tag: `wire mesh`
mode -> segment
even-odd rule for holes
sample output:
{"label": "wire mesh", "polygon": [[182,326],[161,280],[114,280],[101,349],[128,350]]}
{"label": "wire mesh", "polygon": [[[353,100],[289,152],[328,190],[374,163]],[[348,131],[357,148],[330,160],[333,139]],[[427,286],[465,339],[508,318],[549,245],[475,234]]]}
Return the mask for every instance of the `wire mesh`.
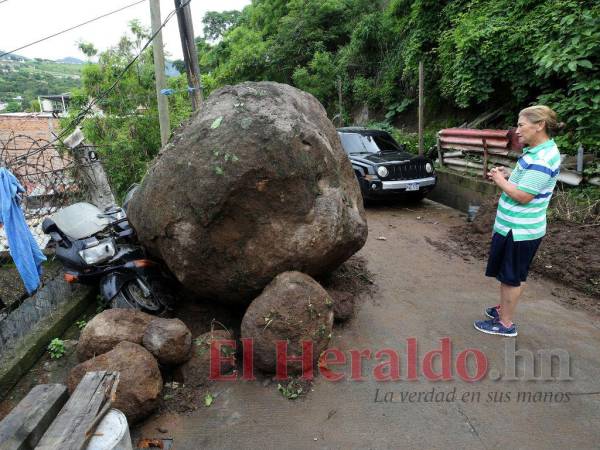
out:
{"label": "wire mesh", "polygon": [[[36,139],[26,135],[12,132],[0,139],[0,165],[13,173],[25,190],[21,197],[21,205],[27,224],[40,248],[51,257],[52,250],[46,248],[50,238],[42,232],[42,223],[44,219],[61,208],[74,202],[88,199],[89,180],[84,179],[84,173],[81,169],[84,162],[77,158],[56,140]],[[0,310],[6,305],[23,299],[26,294],[23,284],[13,262],[3,226],[0,230]],[[46,271],[46,279],[56,272],[50,262]]]}

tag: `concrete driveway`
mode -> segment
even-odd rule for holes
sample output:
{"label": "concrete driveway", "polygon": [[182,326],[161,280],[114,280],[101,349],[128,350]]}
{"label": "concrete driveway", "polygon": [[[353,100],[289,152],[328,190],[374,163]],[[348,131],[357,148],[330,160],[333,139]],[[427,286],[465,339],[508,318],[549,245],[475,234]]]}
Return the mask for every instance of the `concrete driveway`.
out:
{"label": "concrete driveway", "polygon": [[[290,401],[279,395],[276,382],[220,382],[212,388],[216,399],[210,408],[202,407],[191,415],[164,415],[147,422],[139,431],[144,436],[172,436],[177,450],[206,448],[373,449],[401,448],[488,449],[502,448],[533,449],[600,449],[600,317],[562,306],[560,296],[572,295],[568,289],[543,280],[530,279],[518,312],[519,336],[515,339],[484,335],[474,330],[472,322],[483,317],[483,308],[497,303],[498,293],[497,281],[483,277],[485,263],[456,256],[446,238],[449,228],[464,221],[457,212],[427,200],[421,207],[389,207],[368,208],[369,240],[360,254],[368,260],[369,270],[375,274],[376,294],[361,301],[355,318],[345,326],[335,329],[331,344],[349,356],[351,349],[370,349],[373,354],[387,347],[398,352],[401,366],[399,381],[375,381],[372,370],[381,360],[366,361],[362,371],[365,381],[351,381],[351,363],[334,369],[347,375],[345,380],[334,383],[317,376],[310,393],[298,400]],[[429,381],[423,368],[426,352],[440,348],[440,339],[450,338],[452,368],[450,381]],[[467,349],[475,349],[486,358],[489,367],[481,381],[468,382],[462,379],[476,373],[474,350],[462,365],[459,355]],[[407,341],[410,337],[417,341],[417,380],[409,381]],[[440,358],[435,356],[432,376],[440,372]],[[554,352],[556,357],[544,359],[540,352]],[[506,380],[514,368],[516,380]],[[157,433],[157,428],[167,428],[167,434]]]}

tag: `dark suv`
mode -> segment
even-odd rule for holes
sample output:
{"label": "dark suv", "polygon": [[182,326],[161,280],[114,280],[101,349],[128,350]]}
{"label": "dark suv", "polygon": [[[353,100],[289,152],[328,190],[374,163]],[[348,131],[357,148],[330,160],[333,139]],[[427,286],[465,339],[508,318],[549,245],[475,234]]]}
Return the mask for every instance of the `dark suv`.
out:
{"label": "dark suv", "polygon": [[419,200],[423,198],[436,186],[437,178],[432,160],[406,152],[404,146],[397,143],[391,135],[385,131],[364,128],[349,127],[337,129],[343,147],[350,159],[361,188],[363,198],[367,200],[392,196],[400,196],[410,199]]}

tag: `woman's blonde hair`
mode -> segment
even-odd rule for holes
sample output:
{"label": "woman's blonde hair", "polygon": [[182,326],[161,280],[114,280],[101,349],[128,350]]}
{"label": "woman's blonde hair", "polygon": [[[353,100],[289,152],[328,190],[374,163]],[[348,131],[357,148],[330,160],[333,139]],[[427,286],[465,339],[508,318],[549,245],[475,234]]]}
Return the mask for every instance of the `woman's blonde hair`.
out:
{"label": "woman's blonde hair", "polygon": [[543,105],[535,105],[525,108],[519,112],[519,116],[523,116],[533,123],[545,122],[545,128],[547,133],[552,136],[566,125],[562,122],[558,122],[557,116],[556,112],[547,106]]}

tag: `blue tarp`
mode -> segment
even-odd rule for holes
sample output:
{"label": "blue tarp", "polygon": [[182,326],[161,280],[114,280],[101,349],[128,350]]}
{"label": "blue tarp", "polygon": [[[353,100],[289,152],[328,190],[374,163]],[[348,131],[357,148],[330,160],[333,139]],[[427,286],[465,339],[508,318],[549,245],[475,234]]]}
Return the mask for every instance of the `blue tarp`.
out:
{"label": "blue tarp", "polygon": [[25,191],[14,175],[5,168],[0,168],[0,221],[4,226],[11,256],[29,294],[33,293],[39,286],[42,272],[42,262],[46,260],[27,225],[23,212],[20,206],[20,199],[18,194]]}

